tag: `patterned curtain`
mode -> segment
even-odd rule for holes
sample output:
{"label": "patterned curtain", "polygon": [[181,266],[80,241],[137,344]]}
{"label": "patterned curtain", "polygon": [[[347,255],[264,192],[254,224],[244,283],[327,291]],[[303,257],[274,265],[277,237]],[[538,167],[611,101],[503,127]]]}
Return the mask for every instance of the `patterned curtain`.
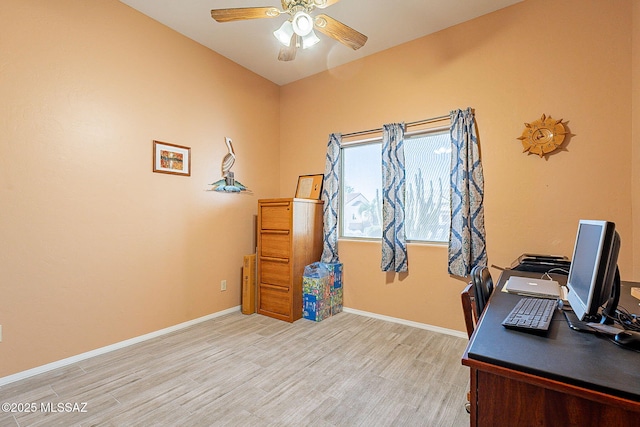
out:
{"label": "patterned curtain", "polygon": [[329,139],[325,163],[325,170],[323,182],[323,189],[321,198],[324,202],[323,211],[323,250],[321,261],[325,263],[338,263],[339,259],[337,250],[338,234],[337,226],[338,224],[340,177],[340,150],[342,137],[341,134],[330,134]]}
{"label": "patterned curtain", "polygon": [[474,114],[472,108],[463,111],[459,110],[451,111],[450,115],[451,127],[450,132],[452,148],[451,159],[451,225],[448,254],[449,258],[448,269],[449,273],[458,276],[467,276],[475,265],[487,265],[486,240],[484,221],[483,199],[484,195],[484,179],[479,150]]}
{"label": "patterned curtain", "polygon": [[405,183],[404,130],[404,124],[389,124],[383,126],[382,156],[383,214],[382,257],[381,265],[382,271],[404,272],[408,270],[405,231]]}

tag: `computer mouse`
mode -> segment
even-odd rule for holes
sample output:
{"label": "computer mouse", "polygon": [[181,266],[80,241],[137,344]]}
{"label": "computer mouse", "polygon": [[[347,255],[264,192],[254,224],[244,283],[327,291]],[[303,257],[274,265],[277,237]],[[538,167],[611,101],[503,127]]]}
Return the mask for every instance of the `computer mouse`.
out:
{"label": "computer mouse", "polygon": [[622,331],[615,335],[614,340],[619,345],[632,349],[640,351],[640,332],[630,331]]}

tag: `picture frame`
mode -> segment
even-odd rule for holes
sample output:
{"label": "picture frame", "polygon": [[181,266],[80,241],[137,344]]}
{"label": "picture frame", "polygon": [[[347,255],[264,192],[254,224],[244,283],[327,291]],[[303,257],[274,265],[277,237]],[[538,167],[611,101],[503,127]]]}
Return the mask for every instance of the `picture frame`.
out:
{"label": "picture frame", "polygon": [[305,175],[299,176],[296,190],[295,197],[296,198],[319,200],[321,195],[323,183],[324,174],[317,174],[313,175]]}
{"label": "picture frame", "polygon": [[187,176],[191,176],[191,162],[190,147],[183,146],[154,140],[153,143],[153,172]]}

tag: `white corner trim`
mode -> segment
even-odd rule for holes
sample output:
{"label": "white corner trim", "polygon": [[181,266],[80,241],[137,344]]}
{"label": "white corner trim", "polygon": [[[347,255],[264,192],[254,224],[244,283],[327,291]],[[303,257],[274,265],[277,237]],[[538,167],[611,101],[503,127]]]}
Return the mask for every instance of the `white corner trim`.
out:
{"label": "white corner trim", "polygon": [[237,306],[172,326],[156,331],[113,344],[74,356],[14,374],[0,378],[0,386],[8,384],[59,368],[87,359],[127,347],[136,344],[174,332],[215,318],[235,312],[240,310],[241,306]]}
{"label": "white corner trim", "polygon": [[388,316],[378,314],[345,307],[342,309],[346,312],[382,320],[414,327],[461,338],[468,339],[467,333],[456,330],[449,329],[431,325]]}

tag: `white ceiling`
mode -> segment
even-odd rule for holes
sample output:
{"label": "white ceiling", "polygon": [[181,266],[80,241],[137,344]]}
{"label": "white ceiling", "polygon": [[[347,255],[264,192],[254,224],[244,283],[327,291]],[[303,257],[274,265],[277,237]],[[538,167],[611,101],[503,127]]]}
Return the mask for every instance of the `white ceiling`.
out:
{"label": "white ceiling", "polygon": [[279,85],[283,85],[334,67],[421,37],[522,1],[516,0],[343,0],[323,10],[316,9],[315,13],[325,13],[369,37],[365,46],[355,51],[318,32],[321,42],[307,50],[299,49],[295,60],[288,62],[278,61],[279,44],[272,34],[284,21],[288,15],[282,15],[276,18],[219,23],[211,18],[210,9],[269,6],[281,7],[280,0],[119,0],[131,7]]}

